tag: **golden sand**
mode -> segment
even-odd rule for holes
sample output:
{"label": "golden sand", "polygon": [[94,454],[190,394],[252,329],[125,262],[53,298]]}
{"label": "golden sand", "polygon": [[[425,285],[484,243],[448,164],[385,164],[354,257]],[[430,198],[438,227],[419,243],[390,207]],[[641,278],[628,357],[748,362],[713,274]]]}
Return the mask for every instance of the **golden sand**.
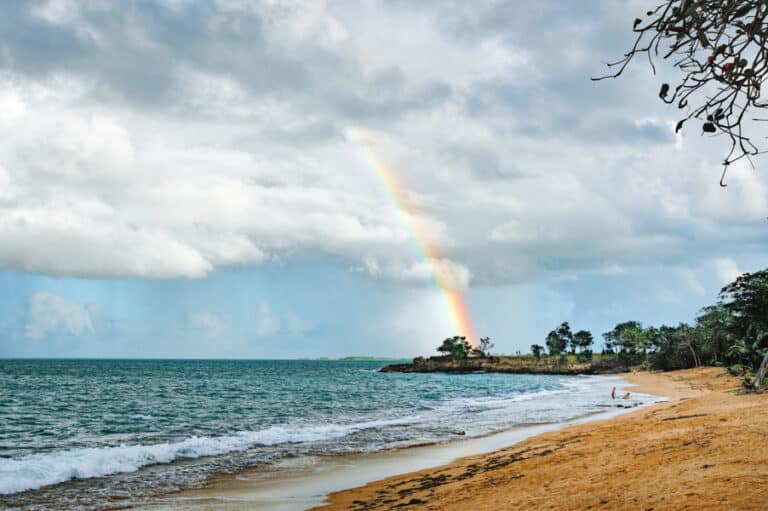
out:
{"label": "golden sand", "polygon": [[534,437],[494,453],[463,458],[444,466],[389,478],[360,487],[331,494],[323,511],[400,509],[407,510],[635,510],[768,510],[768,395],[736,395],[739,381],[717,368],[702,368],[668,373],[641,373],[624,375],[641,392],[671,397],[673,401],[638,410],[616,418],[575,426]]}

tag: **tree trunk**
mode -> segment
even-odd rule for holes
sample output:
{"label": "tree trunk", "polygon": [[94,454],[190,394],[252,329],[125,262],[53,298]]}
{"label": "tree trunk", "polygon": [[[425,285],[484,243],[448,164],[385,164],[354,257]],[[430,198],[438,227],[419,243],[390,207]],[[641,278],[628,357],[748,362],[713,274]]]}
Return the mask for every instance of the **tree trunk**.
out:
{"label": "tree trunk", "polygon": [[695,367],[699,367],[701,365],[698,357],[692,345],[689,342],[688,346],[693,356],[694,361],[694,365]]}
{"label": "tree trunk", "polygon": [[759,367],[754,384],[754,389],[760,390],[762,386],[768,367],[768,351],[767,351]]}

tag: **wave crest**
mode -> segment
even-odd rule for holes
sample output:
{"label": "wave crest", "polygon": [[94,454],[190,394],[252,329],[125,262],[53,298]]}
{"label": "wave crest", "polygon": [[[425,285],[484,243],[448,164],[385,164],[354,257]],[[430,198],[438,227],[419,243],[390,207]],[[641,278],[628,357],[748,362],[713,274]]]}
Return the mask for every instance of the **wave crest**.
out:
{"label": "wave crest", "polygon": [[0,494],[11,494],[59,483],[78,478],[82,479],[136,471],[147,465],[167,463],[184,458],[196,458],[246,450],[257,446],[320,441],[343,437],[356,431],[380,426],[400,421],[372,421],[347,425],[330,424],[299,427],[274,426],[258,431],[243,431],[220,437],[195,436],[176,442],[147,445],[127,445],[93,448],[82,448],[35,454],[14,458],[0,459]]}

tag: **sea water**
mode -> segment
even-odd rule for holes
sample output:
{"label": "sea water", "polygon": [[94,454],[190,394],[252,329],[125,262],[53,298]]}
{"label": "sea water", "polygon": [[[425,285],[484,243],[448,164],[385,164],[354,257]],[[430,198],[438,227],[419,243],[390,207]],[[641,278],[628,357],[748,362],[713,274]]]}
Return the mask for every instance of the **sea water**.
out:
{"label": "sea water", "polygon": [[53,360],[0,360],[0,509],[107,509],[147,503],[168,492],[201,484],[209,476],[258,466],[268,471],[270,464],[287,457],[366,452],[467,438],[522,425],[563,422],[621,404],[632,406],[653,398],[639,395],[622,402],[611,400],[610,389],[622,381],[616,377],[489,374],[409,374],[377,372],[385,363],[364,361]]}

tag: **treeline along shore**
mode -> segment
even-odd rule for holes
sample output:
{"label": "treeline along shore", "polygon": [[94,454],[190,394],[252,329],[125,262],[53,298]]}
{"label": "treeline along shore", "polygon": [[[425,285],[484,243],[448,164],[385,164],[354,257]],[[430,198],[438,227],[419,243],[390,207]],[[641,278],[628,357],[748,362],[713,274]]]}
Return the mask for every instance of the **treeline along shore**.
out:
{"label": "treeline along shore", "polygon": [[716,303],[702,308],[692,324],[683,323],[673,326],[643,326],[639,321],[627,321],[617,324],[611,331],[603,333],[604,344],[601,353],[593,353],[594,338],[589,330],[572,331],[568,322],[564,322],[546,335],[543,345],[533,344],[530,348],[530,355],[494,356],[489,353],[493,345],[488,337],[482,338],[474,345],[464,337],[456,336],[445,339],[437,349],[441,356],[415,358],[411,364],[395,364],[384,367],[382,372],[470,372],[474,371],[537,374],[598,374],[624,372],[631,368],[666,371],[704,366],[726,367],[730,373],[743,377],[743,391],[763,391],[768,373],[768,268],[754,273],[744,273],[721,289]]}
{"label": "treeline along shore", "polygon": [[386,365],[380,372],[424,373],[441,372],[463,373],[472,372],[485,372],[519,374],[545,374],[568,375],[593,374],[607,374],[625,371],[627,367],[624,362],[614,357],[603,357],[599,355],[595,355],[592,360],[584,362],[579,361],[576,356],[556,357],[535,357],[531,355],[519,355],[515,356],[489,356],[458,359],[450,356],[416,357],[412,363]]}

